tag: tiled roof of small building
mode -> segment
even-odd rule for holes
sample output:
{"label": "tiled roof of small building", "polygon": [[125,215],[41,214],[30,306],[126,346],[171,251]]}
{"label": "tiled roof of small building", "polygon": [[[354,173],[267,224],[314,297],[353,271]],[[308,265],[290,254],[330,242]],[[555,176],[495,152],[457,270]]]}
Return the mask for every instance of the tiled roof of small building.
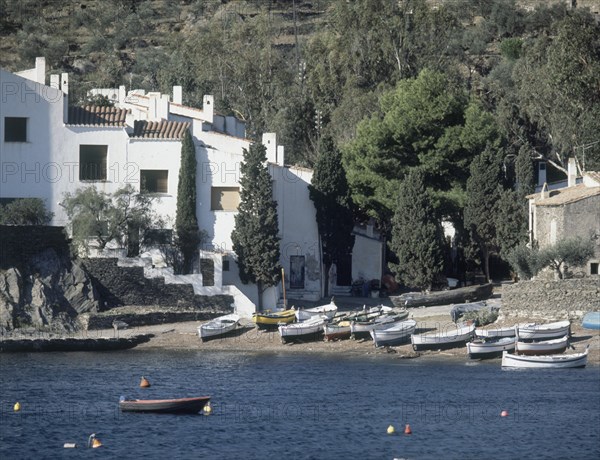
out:
{"label": "tiled roof of small building", "polygon": [[555,190],[549,192],[549,197],[545,198],[542,198],[540,192],[529,196],[529,198],[533,198],[536,206],[554,206],[563,205],[579,201],[593,196],[600,195],[600,187],[589,187],[579,183],[578,185],[561,189]]}
{"label": "tiled roof of small building", "polygon": [[586,172],[585,175],[592,179],[595,182],[599,184],[600,184],[600,172],[594,171],[590,171],[592,172]]}
{"label": "tiled roof of small building", "polygon": [[191,124],[187,122],[182,122],[162,120],[158,122],[154,122],[141,120],[141,121],[134,121],[134,130],[130,137],[139,138],[149,138],[172,139],[181,139]]}
{"label": "tiled roof of small building", "polygon": [[125,127],[127,110],[108,106],[86,106],[84,107],[70,107],[68,115],[68,124],[73,125],[96,126]]}

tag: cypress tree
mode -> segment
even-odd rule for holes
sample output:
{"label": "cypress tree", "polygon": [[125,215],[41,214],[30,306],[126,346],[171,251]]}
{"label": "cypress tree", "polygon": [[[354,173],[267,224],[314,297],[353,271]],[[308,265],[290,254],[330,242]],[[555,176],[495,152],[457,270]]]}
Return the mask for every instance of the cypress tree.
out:
{"label": "cypress tree", "polygon": [[326,277],[325,288],[325,295],[328,295],[328,274],[332,263],[339,264],[345,256],[351,253],[354,243],[354,236],[352,232],[354,225],[354,221],[352,209],[352,202],[340,151],[336,148],[330,136],[324,136],[321,140],[319,152],[312,179],[312,183],[309,187],[309,193],[316,209],[317,222],[323,250],[322,254]]}
{"label": "cypress tree", "polygon": [[196,213],[196,170],[197,166],[195,153],[195,149],[191,133],[187,130],[182,143],[177,196],[177,204],[175,225],[176,237],[175,244],[182,253],[183,261],[182,273],[191,273],[193,261],[197,250],[201,240]]}
{"label": "cypress tree", "polygon": [[470,176],[467,182],[466,190],[467,194],[464,211],[464,223],[474,241],[480,250],[483,269],[486,279],[489,283],[490,278],[489,267],[489,258],[491,253],[497,249],[497,219],[498,203],[502,194],[501,179],[501,164],[502,152],[497,154],[487,147],[484,151],[472,161],[470,168]]}
{"label": "cypress tree", "polygon": [[241,175],[240,182],[241,188],[239,209],[235,219],[235,227],[232,233],[233,250],[236,253],[240,279],[244,284],[256,283],[258,291],[258,309],[262,311],[262,295],[265,289],[279,282],[281,270],[279,263],[280,254],[277,203],[273,199],[273,186],[266,162],[266,149],[264,145],[258,143],[251,145],[248,150],[244,149],[244,159],[240,166]]}
{"label": "cypress tree", "polygon": [[530,153],[529,154],[530,148],[527,146],[522,146],[519,151],[515,163],[516,185],[516,189],[521,199],[525,199],[525,196],[534,193],[535,189],[533,164]]}
{"label": "cypress tree", "polygon": [[443,272],[444,253],[443,248],[443,231],[435,215],[430,194],[425,185],[423,173],[417,169],[412,169],[400,185],[397,197],[395,212],[392,221],[390,248],[396,255],[399,263],[390,265],[396,272],[396,276],[399,281],[408,286],[426,290],[431,289],[435,281]]}

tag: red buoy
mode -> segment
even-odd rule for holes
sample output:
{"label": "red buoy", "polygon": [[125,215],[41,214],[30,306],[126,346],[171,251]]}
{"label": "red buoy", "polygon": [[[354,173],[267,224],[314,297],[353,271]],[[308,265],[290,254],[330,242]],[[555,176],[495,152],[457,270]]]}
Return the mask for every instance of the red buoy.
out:
{"label": "red buoy", "polygon": [[145,388],[147,388],[151,386],[150,382],[144,377],[141,378],[140,387]]}
{"label": "red buoy", "polygon": [[502,410],[500,416],[503,417],[507,417],[509,415],[508,411],[504,410]]}
{"label": "red buoy", "polygon": [[404,434],[408,435],[412,434],[412,431],[409,424],[406,424],[405,427]]}

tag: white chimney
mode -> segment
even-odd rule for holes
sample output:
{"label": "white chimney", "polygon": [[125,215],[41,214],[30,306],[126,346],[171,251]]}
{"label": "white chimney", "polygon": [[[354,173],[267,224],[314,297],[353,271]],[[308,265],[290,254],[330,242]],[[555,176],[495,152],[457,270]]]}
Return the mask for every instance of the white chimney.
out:
{"label": "white chimney", "polygon": [[60,76],[58,75],[50,75],[50,85],[51,87],[56,89],[60,89]]}
{"label": "white chimney", "polygon": [[263,133],[262,140],[263,145],[266,147],[266,152],[267,162],[273,163],[277,164],[277,150],[276,137],[276,133]]}
{"label": "white chimney", "polygon": [[182,86],[173,86],[173,94],[172,101],[173,103],[181,105],[182,103]]}
{"label": "white chimney", "polygon": [[35,66],[35,81],[41,84],[45,84],[45,80],[46,64],[45,57],[36,57]]}
{"label": "white chimney", "polygon": [[63,122],[68,124],[68,119],[69,101],[68,97],[69,91],[69,82],[68,73],[61,73],[60,84],[60,88],[63,94]]}
{"label": "white chimney", "polygon": [[121,104],[125,103],[125,99],[127,94],[125,85],[120,85],[118,89],[118,100],[119,104]]}
{"label": "white chimney", "polygon": [[276,161],[278,165],[283,166],[284,166],[284,146],[280,145],[278,146],[277,147],[277,152]]}
{"label": "white chimney", "polygon": [[547,181],[547,179],[546,162],[542,161],[538,162],[538,185],[543,186]]}
{"label": "white chimney", "polygon": [[576,185],[577,171],[576,161],[575,158],[569,158],[568,161],[568,187],[572,187]]}
{"label": "white chimney", "polygon": [[203,100],[203,110],[206,121],[210,123],[213,123],[214,115],[214,97],[211,95],[204,95]]}
{"label": "white chimney", "polygon": [[61,89],[64,94],[67,95],[69,94],[69,80],[68,73],[62,73],[61,76]]}

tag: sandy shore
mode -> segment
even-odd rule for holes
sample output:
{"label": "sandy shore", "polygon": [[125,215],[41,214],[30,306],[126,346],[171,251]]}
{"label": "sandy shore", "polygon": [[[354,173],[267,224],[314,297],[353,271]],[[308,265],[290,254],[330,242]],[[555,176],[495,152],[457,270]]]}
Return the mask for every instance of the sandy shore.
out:
{"label": "sandy shore", "polygon": [[[435,357],[442,358],[467,359],[466,347],[437,351],[427,351],[415,352],[410,344],[384,349],[376,349],[371,340],[343,340],[331,342],[321,341],[312,341],[301,343],[283,344],[277,331],[265,332],[257,330],[251,322],[242,320],[242,326],[234,335],[202,343],[197,334],[198,322],[185,322],[142,327],[118,332],[122,336],[132,334],[155,334],[150,341],[137,346],[136,350],[153,349],[181,349],[203,351],[217,351],[271,353],[334,353],[351,356],[384,356],[395,359],[406,359]],[[417,321],[418,329],[442,329],[452,324],[449,313],[451,306],[410,309],[411,317]],[[573,322],[571,343],[577,351],[582,351],[590,344],[588,364],[600,365],[600,332],[581,328],[579,324]],[[525,319],[514,322],[529,322]],[[107,334],[114,334],[114,331],[106,331]]]}

